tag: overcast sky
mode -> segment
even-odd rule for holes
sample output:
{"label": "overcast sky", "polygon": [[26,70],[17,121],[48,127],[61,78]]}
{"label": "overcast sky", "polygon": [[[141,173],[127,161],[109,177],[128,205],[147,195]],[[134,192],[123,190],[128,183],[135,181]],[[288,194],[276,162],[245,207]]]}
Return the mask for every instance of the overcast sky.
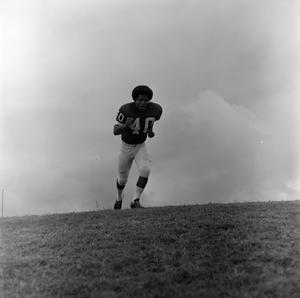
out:
{"label": "overcast sky", "polygon": [[[8,216],[90,210],[96,209],[96,200],[100,208],[112,208],[116,196],[115,181],[120,138],[112,135],[112,129],[119,106],[130,101],[132,88],[138,84],[148,84],[154,91],[153,101],[160,103],[165,109],[161,120],[155,124],[156,137],[147,141],[152,158],[152,173],[142,201],[145,206],[156,206],[194,203],[281,200],[300,199],[300,103],[300,26],[299,21],[300,5],[298,0],[150,0],[75,0],[71,1],[1,0],[0,7],[0,185],[5,191],[4,214]],[[126,191],[125,207],[129,205],[137,175],[134,167]]]}

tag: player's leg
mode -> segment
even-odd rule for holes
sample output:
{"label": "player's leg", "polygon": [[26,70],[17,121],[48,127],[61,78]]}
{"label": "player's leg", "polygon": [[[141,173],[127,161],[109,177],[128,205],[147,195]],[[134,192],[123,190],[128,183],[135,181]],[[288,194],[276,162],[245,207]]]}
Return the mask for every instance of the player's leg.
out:
{"label": "player's leg", "polygon": [[133,160],[132,158],[125,154],[120,153],[118,163],[118,175],[116,183],[118,192],[118,198],[121,199],[122,199],[122,197],[123,191],[126,185]]}
{"label": "player's leg", "polygon": [[129,173],[132,165],[133,159],[133,157],[131,156],[129,151],[125,149],[123,144],[118,158],[118,174],[116,183],[117,191],[117,200],[116,204],[115,205],[116,209],[121,209],[121,203],[117,203],[118,202],[122,202],[123,198],[123,192],[127,182]]}
{"label": "player's leg", "polygon": [[145,144],[142,144],[140,148],[135,157],[135,161],[137,165],[138,169],[139,175],[136,185],[135,192],[131,206],[134,208],[133,206],[137,205],[137,208],[141,207],[139,201],[144,190],[147,184],[150,173],[150,158]]}

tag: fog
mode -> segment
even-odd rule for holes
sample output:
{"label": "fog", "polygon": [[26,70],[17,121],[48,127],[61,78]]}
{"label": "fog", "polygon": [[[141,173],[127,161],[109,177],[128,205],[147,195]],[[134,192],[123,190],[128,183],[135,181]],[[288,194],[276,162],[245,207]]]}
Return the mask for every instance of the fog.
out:
{"label": "fog", "polygon": [[[138,84],[148,84],[154,91],[153,101],[160,103],[164,110],[161,120],[155,124],[156,137],[147,141],[152,160],[152,173],[142,201],[145,206],[156,206],[216,202],[283,200],[299,199],[300,188],[299,161],[300,147],[299,60],[300,46],[299,1],[222,1],[140,1],[73,1],[67,4],[55,0],[48,3],[32,0],[28,1],[2,1],[0,5],[1,45],[0,96],[0,187],[5,190],[4,212],[5,216],[91,210],[112,208],[116,195],[115,185],[117,161],[120,139],[111,133],[119,105],[131,101],[131,89]],[[125,207],[129,205],[137,176],[134,167],[126,190]]]}

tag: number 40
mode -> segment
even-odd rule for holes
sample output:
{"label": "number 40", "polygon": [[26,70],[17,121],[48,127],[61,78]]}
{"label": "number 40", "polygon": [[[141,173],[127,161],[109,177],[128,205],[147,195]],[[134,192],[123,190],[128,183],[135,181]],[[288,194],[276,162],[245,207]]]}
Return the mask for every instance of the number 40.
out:
{"label": "number 40", "polygon": [[[153,117],[147,117],[145,120],[145,126],[143,132],[143,133],[147,133],[148,130],[151,129],[155,121],[155,118]],[[131,127],[133,131],[131,132],[134,134],[139,134],[141,128],[140,125],[140,118],[136,118],[132,125],[129,127]]]}

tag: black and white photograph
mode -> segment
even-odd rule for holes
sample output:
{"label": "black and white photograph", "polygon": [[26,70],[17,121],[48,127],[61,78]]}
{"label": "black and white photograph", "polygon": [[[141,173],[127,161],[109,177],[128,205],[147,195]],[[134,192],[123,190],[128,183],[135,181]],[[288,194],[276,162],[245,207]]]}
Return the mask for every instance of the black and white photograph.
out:
{"label": "black and white photograph", "polygon": [[1,203],[0,234],[0,297],[102,297],[106,298],[129,297],[261,297],[300,298],[300,0],[0,0],[0,181]]}

